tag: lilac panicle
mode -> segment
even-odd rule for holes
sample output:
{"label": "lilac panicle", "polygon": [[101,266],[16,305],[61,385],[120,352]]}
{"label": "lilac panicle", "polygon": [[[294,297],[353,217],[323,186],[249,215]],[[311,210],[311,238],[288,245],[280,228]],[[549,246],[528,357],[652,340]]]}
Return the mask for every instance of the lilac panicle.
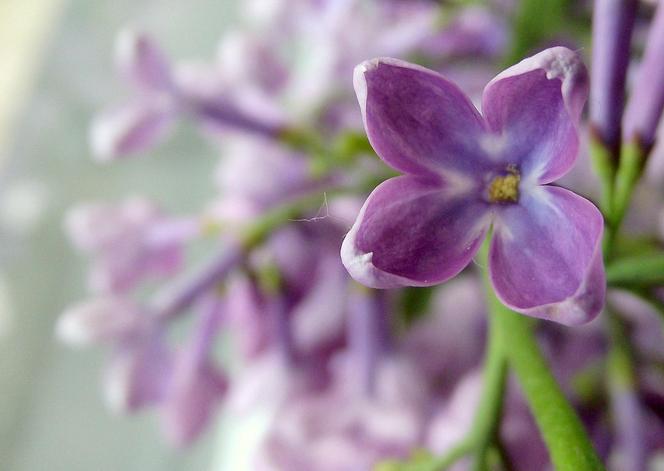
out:
{"label": "lilac panicle", "polygon": [[491,225],[494,231],[489,254],[489,275],[500,301],[518,312],[571,325],[587,322],[599,313],[604,303],[605,279],[601,250],[603,216],[592,203],[564,188],[548,185],[568,172],[575,161],[579,145],[578,124],[588,91],[587,74],[577,54],[563,47],[552,48],[526,59],[495,77],[485,88],[482,101],[482,116],[460,89],[435,72],[398,60],[380,57],[357,66],[354,81],[368,137],[376,152],[386,163],[405,174],[385,181],[372,192],[344,241],[341,252],[342,259],[351,276],[366,285],[378,288],[436,285],[449,279],[466,267],[477,252]]}
{"label": "lilac panicle", "polygon": [[626,76],[629,61],[630,41],[638,4],[638,0],[595,0],[593,16],[593,40],[590,106],[590,120],[601,140],[608,146],[614,149],[619,146],[620,138],[620,129],[624,103]]}
{"label": "lilac panicle", "polygon": [[664,107],[664,56],[662,52],[664,48],[664,4],[659,2],[648,36],[643,59],[639,69],[625,113],[624,124],[624,136],[626,142],[636,142],[648,149],[654,144],[657,127]]}

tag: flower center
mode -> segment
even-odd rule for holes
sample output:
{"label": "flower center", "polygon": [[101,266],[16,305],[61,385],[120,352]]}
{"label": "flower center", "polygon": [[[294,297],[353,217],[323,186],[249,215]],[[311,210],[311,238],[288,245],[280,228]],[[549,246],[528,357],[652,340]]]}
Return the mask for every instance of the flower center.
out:
{"label": "flower center", "polygon": [[497,176],[492,180],[488,188],[488,198],[490,203],[516,203],[519,198],[519,191],[520,175],[518,171],[514,166],[511,165],[507,167],[508,175]]}

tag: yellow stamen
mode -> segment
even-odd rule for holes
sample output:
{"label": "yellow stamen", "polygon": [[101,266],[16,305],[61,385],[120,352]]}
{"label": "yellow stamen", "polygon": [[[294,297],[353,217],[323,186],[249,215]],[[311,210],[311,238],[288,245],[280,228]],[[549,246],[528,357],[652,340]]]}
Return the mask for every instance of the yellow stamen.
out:
{"label": "yellow stamen", "polygon": [[488,189],[488,197],[490,202],[494,203],[517,202],[519,197],[519,188],[520,176],[516,169],[509,168],[509,175],[497,176],[492,180]]}

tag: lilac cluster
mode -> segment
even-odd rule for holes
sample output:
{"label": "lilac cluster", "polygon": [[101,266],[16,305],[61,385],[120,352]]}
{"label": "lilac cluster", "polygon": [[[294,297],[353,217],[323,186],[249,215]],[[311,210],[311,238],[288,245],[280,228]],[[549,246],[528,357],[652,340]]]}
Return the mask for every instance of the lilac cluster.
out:
{"label": "lilac cluster", "polygon": [[[591,87],[591,127],[611,152],[617,153],[622,141],[643,143],[650,151],[664,95],[651,84],[664,69],[653,51],[664,38],[664,5],[657,8],[642,68],[641,82],[628,103],[624,139],[621,124],[629,47],[636,2],[597,1],[595,43],[615,25],[623,36],[596,48],[590,78],[580,54],[560,45],[545,49],[495,75],[497,61],[508,53],[510,5],[495,1],[484,7],[445,2],[390,0],[242,1],[239,22],[222,36],[216,57],[207,64],[175,63],[145,34],[127,31],[118,36],[117,70],[133,91],[125,104],[100,113],[91,126],[91,147],[96,160],[111,162],[152,150],[165,140],[178,120],[191,120],[219,150],[220,160],[213,179],[219,192],[195,214],[173,215],[143,197],[83,204],[70,210],[64,226],[75,247],[91,258],[88,299],[67,309],[57,324],[58,338],[74,346],[104,345],[110,352],[103,387],[110,406],[121,414],[156,408],[168,441],[182,447],[196,440],[218,415],[237,422],[262,409],[266,425],[249,461],[255,470],[332,471],[427,468],[440,456],[460,450],[450,469],[469,469],[476,443],[476,411],[485,400],[482,367],[493,311],[485,287],[509,310],[545,321],[537,336],[553,372],[583,422],[600,458],[616,469],[644,469],[664,444],[664,380],[657,368],[664,336],[651,305],[663,305],[655,286],[633,286],[602,248],[605,224],[613,235],[621,220],[556,182],[571,170],[584,144],[583,109]],[[500,418],[487,442],[495,462],[507,469],[550,469],[550,454],[518,383],[502,376]],[[601,382],[620,352],[620,338],[632,347],[630,387],[618,381]],[[602,315],[608,297],[610,307],[621,314],[610,328]],[[203,247],[215,247],[201,260],[195,260]],[[484,288],[477,272],[486,272]]]}

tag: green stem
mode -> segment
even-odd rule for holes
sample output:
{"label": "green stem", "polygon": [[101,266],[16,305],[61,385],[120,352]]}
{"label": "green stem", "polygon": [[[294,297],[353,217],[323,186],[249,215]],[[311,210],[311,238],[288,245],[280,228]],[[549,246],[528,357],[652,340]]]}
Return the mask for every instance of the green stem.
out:
{"label": "green stem", "polygon": [[607,308],[606,313],[608,317],[609,330],[611,341],[611,346],[608,357],[608,370],[609,380],[612,386],[620,389],[633,390],[636,383],[636,375],[634,369],[631,350],[628,337],[625,331],[626,327],[622,319],[611,310]]}
{"label": "green stem", "polygon": [[472,440],[466,439],[455,446],[444,455],[433,460],[431,466],[426,468],[426,470],[420,469],[417,471],[444,471],[446,470],[472,451],[474,444]]}
{"label": "green stem", "polygon": [[629,287],[647,287],[660,286],[664,284],[664,253],[660,253],[630,256],[612,260],[611,262],[607,263],[606,272],[608,284],[612,286]]}
{"label": "green stem", "polygon": [[613,250],[616,238],[631,200],[634,189],[643,171],[646,161],[648,150],[646,149],[637,142],[626,143],[622,148],[620,162],[617,170],[610,213],[609,214],[609,223],[607,229],[607,239],[605,243],[605,259],[609,259],[612,255]]}
{"label": "green stem", "polygon": [[[576,413],[565,397],[550,370],[538,346],[532,327],[531,320],[510,310],[499,301],[492,289],[486,289],[490,314],[495,327],[499,332],[510,365],[515,372],[548,450],[556,471],[587,471],[604,469]],[[486,268],[486,256],[479,265]]]}
{"label": "green stem", "polygon": [[600,208],[608,220],[608,215],[612,214],[612,206],[616,168],[617,156],[603,143],[599,137],[592,135],[590,141],[590,154],[593,167],[600,180],[601,188]]}
{"label": "green stem", "polygon": [[[484,389],[477,410],[470,436],[474,443],[475,455],[472,470],[477,471],[487,470],[487,460],[489,447],[494,444],[498,430],[502,411],[507,365],[502,335],[494,316],[489,316],[489,337],[485,356],[484,383]],[[481,257],[486,261],[489,243],[485,243],[482,249]],[[484,279],[486,289],[491,289],[486,275]]]}
{"label": "green stem", "polygon": [[569,0],[521,0],[516,9],[512,22],[512,39],[509,51],[504,60],[504,65],[511,65],[519,61],[537,46],[559,34],[569,25],[569,21],[566,17],[565,12]]}

